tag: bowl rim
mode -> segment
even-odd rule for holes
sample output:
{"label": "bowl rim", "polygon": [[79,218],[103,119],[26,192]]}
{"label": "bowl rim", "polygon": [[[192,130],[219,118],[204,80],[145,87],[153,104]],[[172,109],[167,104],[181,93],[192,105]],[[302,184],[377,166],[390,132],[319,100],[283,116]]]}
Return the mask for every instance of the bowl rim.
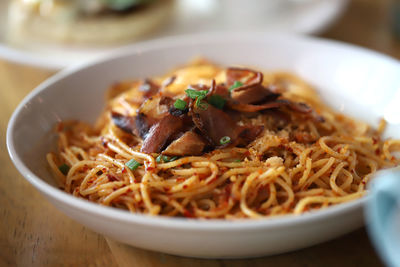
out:
{"label": "bowl rim", "polygon": [[179,45],[185,46],[196,43],[222,42],[226,43],[227,41],[264,42],[270,40],[276,41],[277,39],[294,40],[298,42],[317,43],[326,46],[355,50],[397,64],[400,68],[400,61],[381,53],[365,48],[343,42],[313,37],[282,33],[267,34],[259,32],[245,33],[241,34],[233,33],[205,33],[166,37],[143,42],[119,49],[105,57],[64,69],[44,81],[27,95],[16,108],[11,117],[8,124],[6,140],[8,152],[13,163],[22,176],[42,193],[49,197],[70,207],[91,214],[111,220],[132,224],[144,224],[161,228],[204,231],[214,230],[223,231],[228,231],[241,229],[254,230],[269,228],[278,228],[305,223],[310,223],[355,210],[362,209],[369,198],[368,194],[358,199],[319,210],[298,215],[293,214],[269,217],[261,219],[237,219],[233,220],[217,219],[192,219],[141,214],[134,214],[124,210],[105,206],[72,196],[49,184],[33,173],[24,163],[16,151],[14,144],[14,138],[15,124],[25,106],[44,91],[51,89],[52,85],[87,68],[94,68],[98,65],[108,64],[109,61],[125,56],[129,56],[147,51]]}

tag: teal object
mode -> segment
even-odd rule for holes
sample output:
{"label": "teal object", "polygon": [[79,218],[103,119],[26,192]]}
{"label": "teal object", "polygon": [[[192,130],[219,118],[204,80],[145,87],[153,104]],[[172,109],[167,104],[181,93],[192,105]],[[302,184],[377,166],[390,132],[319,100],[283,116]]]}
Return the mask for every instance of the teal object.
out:
{"label": "teal object", "polygon": [[367,228],[371,238],[375,246],[383,261],[390,267],[400,267],[400,170],[398,169],[395,171],[384,171],[373,180],[370,186],[371,194],[367,204],[366,210]]}

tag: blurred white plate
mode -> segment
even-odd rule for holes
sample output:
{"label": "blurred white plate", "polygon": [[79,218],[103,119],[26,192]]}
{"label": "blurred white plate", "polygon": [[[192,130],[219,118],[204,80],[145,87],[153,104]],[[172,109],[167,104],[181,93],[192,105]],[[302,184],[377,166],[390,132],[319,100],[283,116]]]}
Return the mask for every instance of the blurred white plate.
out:
{"label": "blurred white plate", "polygon": [[[309,34],[319,33],[328,27],[342,12],[349,0],[288,0],[282,4],[283,0],[277,1],[255,1],[255,5],[250,8],[245,8],[251,6],[239,6],[236,1],[216,0],[177,0],[177,14],[172,21],[156,34],[148,37],[150,38],[199,32],[214,32],[238,30],[267,31],[279,31]],[[7,15],[7,6],[10,0],[0,0],[0,57],[15,62],[44,68],[57,70],[73,64],[79,64],[108,54],[117,47],[99,48],[84,48],[65,45],[48,45],[28,43],[19,47],[8,44],[5,39],[5,22]],[[236,24],[233,17],[245,11],[258,13],[258,19],[250,20],[251,15],[244,19],[238,19]],[[217,11],[217,4],[223,5],[224,15]],[[265,15],[259,11],[254,6],[261,6],[265,11]]]}

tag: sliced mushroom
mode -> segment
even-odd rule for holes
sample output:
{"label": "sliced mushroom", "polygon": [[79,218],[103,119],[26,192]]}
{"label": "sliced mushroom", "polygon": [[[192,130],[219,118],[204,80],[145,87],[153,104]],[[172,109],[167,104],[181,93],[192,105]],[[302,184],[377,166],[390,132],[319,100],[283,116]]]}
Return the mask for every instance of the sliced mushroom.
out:
{"label": "sliced mushroom", "polygon": [[152,126],[149,131],[144,140],[141,150],[141,152],[148,153],[157,153],[161,152],[166,145],[170,142],[172,137],[182,130],[184,123],[184,119],[181,117],[176,117],[170,114],[165,115],[159,122]]}
{"label": "sliced mushroom", "polygon": [[[241,81],[243,85],[231,90],[231,95],[232,99],[239,103],[244,104],[251,104],[259,102],[266,102],[267,98],[270,101],[277,99],[281,95],[272,92],[272,91],[262,85],[263,78],[263,74],[260,72],[256,72],[248,69],[234,68],[228,68],[227,73],[228,86],[233,85],[237,81]],[[246,81],[242,81],[246,78]]]}
{"label": "sliced mushroom", "polygon": [[135,135],[138,135],[138,130],[136,126],[136,117],[132,116],[125,116],[119,113],[115,112],[111,112],[111,118],[115,125],[124,131]]}
{"label": "sliced mushroom", "polygon": [[253,70],[245,68],[241,68],[231,67],[232,68],[228,68],[226,73],[227,79],[227,83],[228,87],[232,86],[236,81],[241,81],[244,85],[238,88],[256,85],[257,84],[261,84],[263,80],[263,75],[261,72],[257,72]]}
{"label": "sliced mushroom", "polygon": [[139,108],[137,112],[136,122],[136,126],[139,136],[144,139],[149,131],[151,127],[163,119],[168,113],[169,106],[172,100],[172,99],[166,97],[162,97],[158,95],[146,100]]}
{"label": "sliced mushroom", "polygon": [[171,156],[175,156],[196,155],[200,155],[202,152],[205,146],[206,145],[204,141],[199,135],[192,131],[186,131],[182,136],[171,143],[162,153],[163,154]]}
{"label": "sliced mushroom", "polygon": [[325,122],[325,119],[320,115],[315,112],[316,111],[306,104],[301,102],[294,102],[287,100],[286,100],[288,103],[288,107],[292,110],[306,115],[310,118],[314,120],[316,122],[322,123]]}
{"label": "sliced mushroom", "polygon": [[141,85],[139,87],[139,91],[141,91],[145,94],[143,94],[144,99],[150,98],[151,97],[159,92],[160,88],[160,86],[155,83],[151,80],[149,79],[145,79]]}
{"label": "sliced mushroom", "polygon": [[209,97],[213,95],[218,95],[222,97],[223,98],[227,99],[230,97],[230,93],[226,86],[222,85],[217,85],[215,81],[216,80],[213,80],[210,88],[208,94],[207,92],[207,97]]}
{"label": "sliced mushroom", "polygon": [[246,125],[248,126],[243,126],[241,127],[241,131],[239,136],[240,138],[239,144],[243,145],[247,145],[248,144],[254,140],[261,134],[264,129],[264,126],[262,125]]}
{"label": "sliced mushroom", "polygon": [[234,142],[237,138],[239,134],[239,128],[236,123],[230,117],[230,116],[221,110],[212,106],[213,105],[208,105],[206,109],[203,109],[194,105],[191,112],[193,121],[196,126],[201,132],[208,141],[215,146],[221,146],[221,138],[225,137],[229,137],[230,143]]}
{"label": "sliced mushroom", "polygon": [[254,85],[254,86],[238,89],[232,90],[231,95],[232,99],[233,99],[239,103],[246,104],[256,103],[264,100],[269,97],[277,95],[273,93],[268,89],[266,88],[261,85]]}
{"label": "sliced mushroom", "polygon": [[262,104],[257,105],[253,104],[244,104],[231,101],[227,104],[231,109],[242,112],[255,112],[282,107],[285,106],[292,110],[305,115],[317,122],[325,122],[324,118],[316,113],[313,109],[304,103],[299,102],[299,103],[295,102],[285,99],[280,99]]}
{"label": "sliced mushroom", "polygon": [[[199,155],[206,150],[233,145],[245,146],[249,144],[263,132],[265,126],[259,125],[243,125],[239,126],[237,122],[244,117],[251,117],[261,111],[268,116],[276,117],[277,125],[284,127],[290,120],[290,115],[297,112],[306,118],[312,118],[316,121],[321,122],[325,121],[312,108],[303,103],[298,103],[287,99],[283,99],[279,93],[275,93],[262,85],[263,74],[249,69],[231,68],[227,70],[227,83],[217,85],[213,79],[211,87],[199,84],[190,86],[196,90],[208,90],[207,96],[201,95],[195,100],[186,95],[167,97],[161,90],[174,82],[174,76],[164,82],[161,88],[150,80],[145,80],[140,88],[144,93],[143,98],[139,97],[143,102],[137,111],[137,116],[125,116],[115,112],[111,112],[111,117],[116,126],[127,132],[141,137],[143,141],[141,151],[145,153],[161,153],[171,156]],[[177,96],[188,104],[185,108],[181,106],[174,107]],[[237,81],[244,83],[229,92],[229,88]]]}
{"label": "sliced mushroom", "polygon": [[242,112],[256,112],[268,109],[277,108],[287,105],[288,105],[288,103],[284,101],[277,100],[277,101],[265,103],[265,104],[256,105],[252,104],[244,104],[240,103],[230,102],[228,104],[231,109]]}

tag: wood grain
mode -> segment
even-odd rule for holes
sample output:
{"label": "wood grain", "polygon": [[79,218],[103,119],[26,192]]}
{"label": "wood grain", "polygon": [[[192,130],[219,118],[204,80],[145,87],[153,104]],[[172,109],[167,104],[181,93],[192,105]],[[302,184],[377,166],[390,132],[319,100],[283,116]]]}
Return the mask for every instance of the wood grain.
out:
{"label": "wood grain", "polygon": [[109,245],[120,267],[139,266],[162,266],[167,267],[182,266],[199,267],[204,266],[211,267],[224,266],[237,267],[252,266],[256,267],[260,266],[272,266],[276,267],[285,266],[320,266],[331,267],[338,266],[345,267],[360,266],[369,267],[382,265],[380,261],[377,257],[373,249],[370,245],[364,229],[361,229],[338,239],[319,245],[309,248],[289,253],[267,257],[250,259],[236,260],[218,260],[196,259],[174,256],[135,248],[107,239]]}
{"label": "wood grain", "polygon": [[108,247],[103,237],[89,230],[60,213],[37,192],[15,169],[7,153],[5,142],[6,129],[9,118],[20,101],[37,85],[52,74],[51,72],[13,64],[0,60],[0,129],[0,161],[1,165],[0,176],[0,266],[117,266],[113,256]]}
{"label": "wood grain", "polygon": [[[359,230],[330,242],[295,252],[269,257],[244,260],[206,260],[183,258],[134,248],[109,240],[107,245],[105,238],[78,224],[59,212],[42,197],[16,170],[10,160],[6,150],[5,139],[7,123],[12,112],[21,100],[37,85],[52,74],[51,72],[10,63],[0,59],[0,165],[0,266],[157,266],[248,266],[362,266],[380,266],[381,262],[372,248],[364,229]],[[331,29],[320,36],[347,42],[370,48],[400,58],[400,42],[392,35],[390,15],[391,0],[352,0],[345,13]]]}

